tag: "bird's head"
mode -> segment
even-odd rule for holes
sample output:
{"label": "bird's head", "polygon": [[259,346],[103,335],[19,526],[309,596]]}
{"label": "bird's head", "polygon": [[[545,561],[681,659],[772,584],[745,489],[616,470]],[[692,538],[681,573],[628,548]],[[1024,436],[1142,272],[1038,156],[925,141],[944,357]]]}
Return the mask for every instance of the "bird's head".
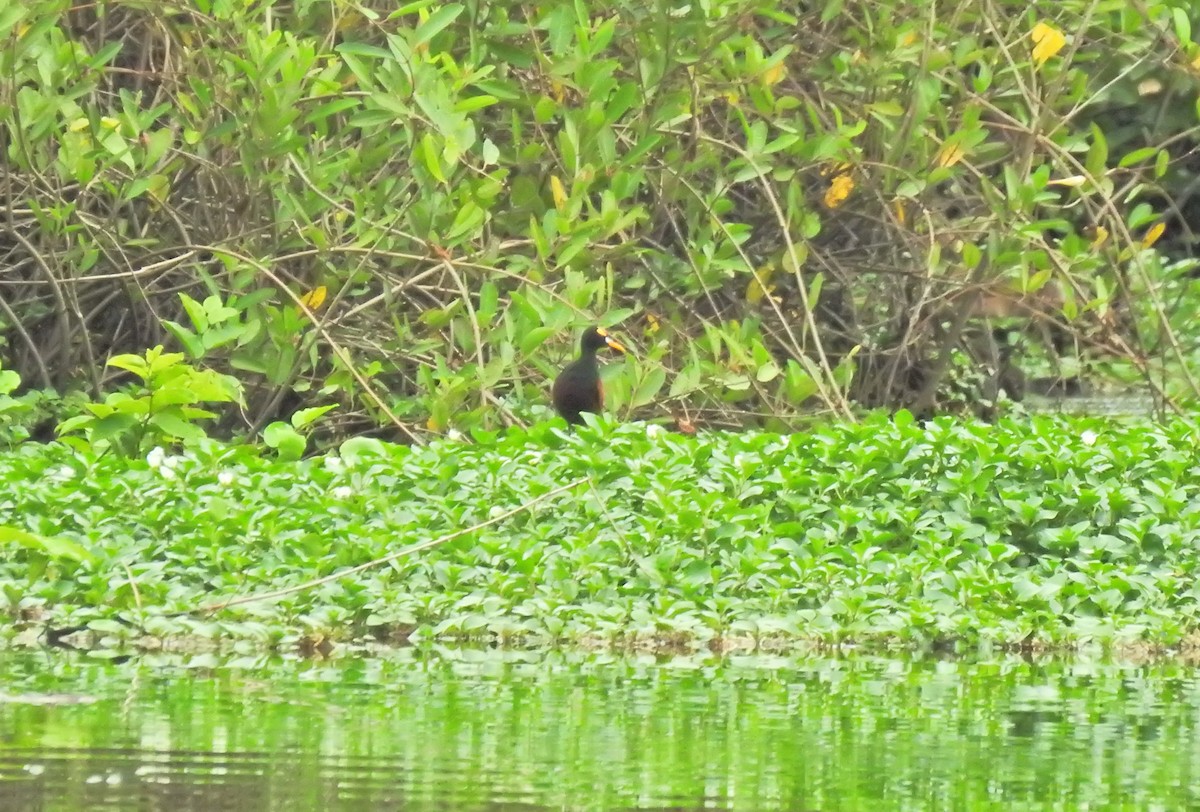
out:
{"label": "bird's head", "polygon": [[602,327],[592,327],[583,334],[581,341],[581,347],[584,352],[593,352],[606,347],[616,352],[623,354],[627,352],[626,348],[614,338]]}

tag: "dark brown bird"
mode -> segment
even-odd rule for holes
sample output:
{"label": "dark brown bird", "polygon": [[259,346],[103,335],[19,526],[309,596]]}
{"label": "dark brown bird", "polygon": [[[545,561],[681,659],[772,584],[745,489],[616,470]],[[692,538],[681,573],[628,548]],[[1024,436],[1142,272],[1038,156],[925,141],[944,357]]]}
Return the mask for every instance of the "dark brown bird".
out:
{"label": "dark brown bird", "polygon": [[583,424],[582,412],[598,413],[603,410],[604,397],[599,365],[595,352],[605,347],[624,354],[627,350],[601,327],[593,327],[584,332],[580,342],[580,356],[561,371],[555,380],[552,389],[552,400],[558,413],[571,424]]}

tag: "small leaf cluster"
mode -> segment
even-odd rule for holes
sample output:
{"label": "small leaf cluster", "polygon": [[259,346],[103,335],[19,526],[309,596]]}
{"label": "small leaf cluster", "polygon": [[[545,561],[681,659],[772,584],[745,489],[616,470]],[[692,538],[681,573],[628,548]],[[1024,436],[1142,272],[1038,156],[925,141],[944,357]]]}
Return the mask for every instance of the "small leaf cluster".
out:
{"label": "small leaf cluster", "polygon": [[108,365],[131,373],[139,382],[132,391],[121,389],[110,394],[101,402],[87,404],[83,413],[65,420],[58,428],[59,435],[81,432],[86,439],[67,438],[69,443],[81,449],[111,449],[126,455],[142,453],[158,444],[179,440],[195,442],[204,438],[206,434],[197,421],[212,419],[219,415],[196,405],[204,403],[236,402],[242,397],[237,379],[209,370],[199,369],[185,362],[183,353],[165,353],[161,345],[147,351],[143,356],[128,354],[108,359]]}

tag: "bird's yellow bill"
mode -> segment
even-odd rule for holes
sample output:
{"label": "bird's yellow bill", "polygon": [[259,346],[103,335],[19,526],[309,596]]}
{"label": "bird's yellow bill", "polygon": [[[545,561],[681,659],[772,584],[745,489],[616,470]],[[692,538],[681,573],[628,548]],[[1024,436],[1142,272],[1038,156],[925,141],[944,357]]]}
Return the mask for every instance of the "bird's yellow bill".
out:
{"label": "bird's yellow bill", "polygon": [[610,336],[606,330],[602,328],[597,328],[597,333],[604,338],[608,347],[613,350],[626,355],[627,351],[626,348],[620,343]]}

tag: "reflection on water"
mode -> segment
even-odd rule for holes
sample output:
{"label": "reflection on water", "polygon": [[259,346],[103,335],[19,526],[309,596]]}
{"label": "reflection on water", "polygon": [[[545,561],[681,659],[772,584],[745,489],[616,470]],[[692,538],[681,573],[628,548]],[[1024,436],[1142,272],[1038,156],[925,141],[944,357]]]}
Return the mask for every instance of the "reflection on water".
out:
{"label": "reflection on water", "polygon": [[1141,666],[1082,661],[1029,662],[1015,657],[971,662],[853,657],[623,657],[582,653],[411,649],[371,658],[345,657],[328,662],[145,657],[117,665],[59,653],[0,653],[0,810],[456,810],[702,810],[1183,809],[1200,808],[1200,682],[1194,669],[1171,663]]}

